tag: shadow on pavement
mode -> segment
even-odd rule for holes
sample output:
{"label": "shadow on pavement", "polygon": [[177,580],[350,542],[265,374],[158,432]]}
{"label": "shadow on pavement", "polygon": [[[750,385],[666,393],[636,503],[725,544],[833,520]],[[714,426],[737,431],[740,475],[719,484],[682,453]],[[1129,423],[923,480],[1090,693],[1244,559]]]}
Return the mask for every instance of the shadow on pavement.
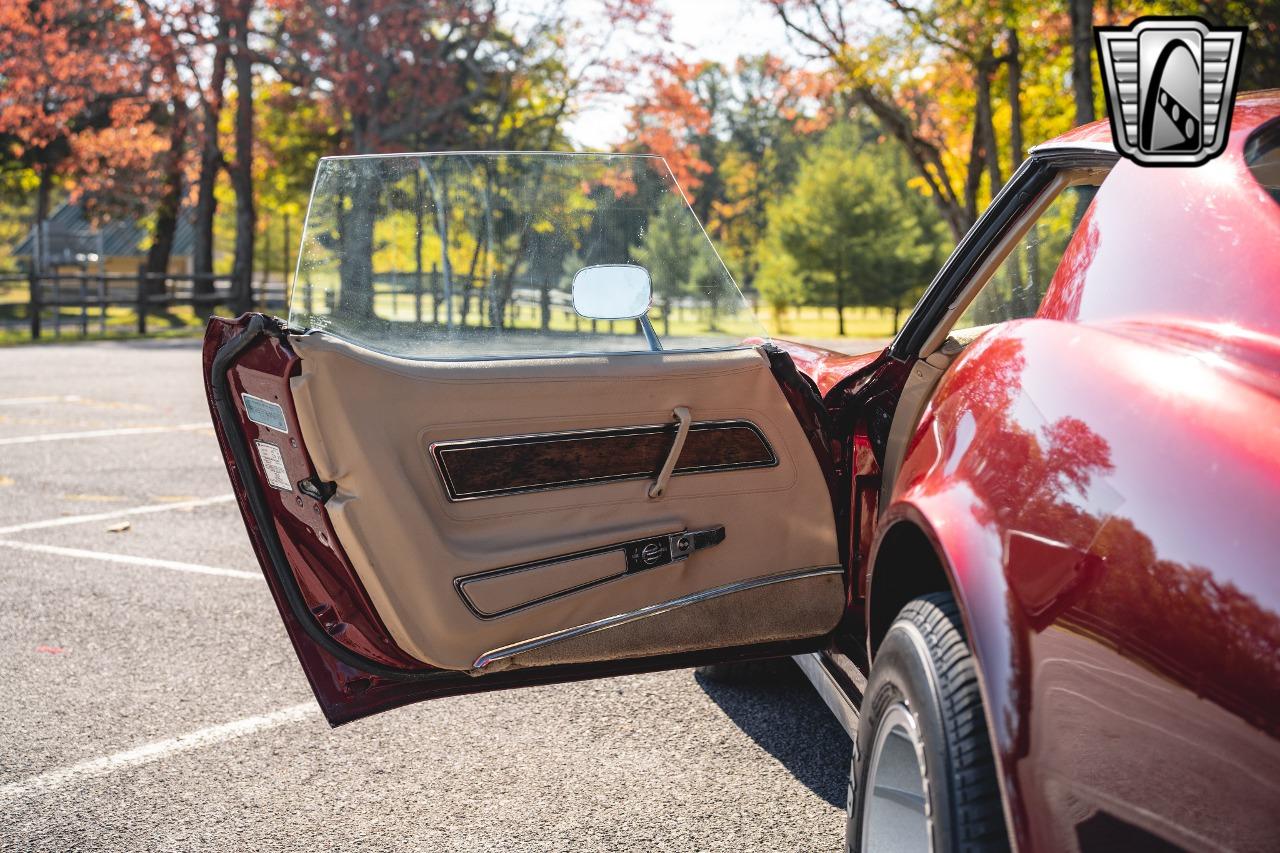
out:
{"label": "shadow on pavement", "polygon": [[707,694],[739,728],[781,763],[795,778],[828,803],[841,809],[845,807],[847,779],[852,746],[848,736],[799,669],[789,661],[780,661],[778,666],[761,675],[758,681],[725,683],[696,672],[695,679]]}

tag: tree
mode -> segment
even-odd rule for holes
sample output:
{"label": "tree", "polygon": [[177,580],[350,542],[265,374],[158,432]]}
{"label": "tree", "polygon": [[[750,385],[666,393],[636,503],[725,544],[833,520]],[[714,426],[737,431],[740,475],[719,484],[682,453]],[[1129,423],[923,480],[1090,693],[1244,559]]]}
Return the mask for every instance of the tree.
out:
{"label": "tree", "polygon": [[427,0],[415,3],[392,0],[273,0],[271,7],[276,16],[272,34],[275,68],[288,80],[307,89],[323,91],[326,105],[345,131],[346,150],[354,154],[383,152],[410,142],[435,147],[452,142],[465,132],[471,109],[483,96],[488,69],[483,52],[497,21],[493,3],[462,0]]}
{"label": "tree", "polygon": [[716,191],[716,168],[719,164],[714,124],[720,118],[721,102],[727,94],[724,70],[719,64],[708,62],[690,63],[672,59],[664,64],[651,86],[651,93],[633,108],[630,135],[635,141],[635,148],[664,157],[680,187],[689,195],[691,205],[702,221],[706,222]]}
{"label": "tree", "polygon": [[228,30],[232,44],[231,62],[235,72],[235,159],[226,166],[236,197],[236,222],[232,279],[233,297],[232,310],[238,312],[251,311],[256,213],[253,179],[254,138],[253,75],[254,55],[250,46],[251,16],[254,0],[232,0],[228,13]]}
{"label": "tree", "polygon": [[897,174],[901,156],[890,143],[880,142],[848,124],[834,127],[805,158],[792,192],[769,212],[771,237],[789,256],[806,285],[808,301],[836,305],[839,335],[845,335],[844,307],[859,302],[895,307],[895,317],[905,294],[921,287],[932,273],[939,241],[939,217],[916,199]]}
{"label": "tree", "polygon": [[[828,60],[842,77],[840,90],[875,117],[884,132],[902,144],[918,180],[957,240],[965,232],[1023,155],[1023,140],[1029,122],[1038,138],[1067,131],[1072,119],[1060,108],[1059,95],[1066,85],[1069,27],[1065,10],[1050,13],[1023,3],[988,4],[967,0],[927,0],[916,5],[905,0],[885,0],[888,13],[868,27],[863,16],[850,13],[847,0],[767,0],[793,37],[807,49]],[[1042,97],[1023,97],[1031,89]]]}
{"label": "tree", "polygon": [[632,257],[650,272],[654,292],[662,312],[662,335],[670,336],[674,303],[697,293],[696,283],[700,272],[698,259],[706,252],[700,250],[700,243],[704,238],[690,226],[688,209],[683,199],[673,193],[662,197],[656,212],[650,217],[643,244],[630,250]]}
{"label": "tree", "polygon": [[[149,102],[152,121],[166,132],[167,144],[156,165],[162,189],[155,203],[152,236],[145,267],[147,273],[157,276],[167,273],[178,221],[186,190],[185,173],[189,124],[188,87],[179,72],[178,36],[173,27],[174,17],[158,13],[143,0],[137,0],[135,6],[139,21],[138,33],[152,70],[143,94]],[[164,278],[152,279],[152,290],[160,292],[164,290]]]}
{"label": "tree", "polygon": [[1093,121],[1095,117],[1093,83],[1093,0],[1067,0],[1070,20],[1072,57],[1071,73],[1076,123],[1081,124]]}
{"label": "tree", "polygon": [[1174,11],[1200,15],[1214,24],[1244,26],[1248,29],[1241,64],[1240,91],[1275,87],[1280,80],[1280,0],[1200,0],[1196,2],[1176,4]]}
{"label": "tree", "polygon": [[[501,102],[488,117],[487,127],[496,134],[508,129],[509,105],[516,88],[495,84],[493,78],[510,58],[497,38],[496,10],[491,2],[444,0],[408,4],[400,0],[273,0],[276,22],[273,32],[275,67],[289,82],[315,94],[332,121],[342,129],[340,144],[348,153],[363,154],[394,150],[425,150],[449,148],[471,138],[481,118],[480,105],[486,98]],[[352,242],[344,252],[351,275],[345,275],[337,310],[350,316],[371,317],[374,309],[372,272],[364,258],[372,255],[373,198],[355,199],[338,238]],[[436,216],[441,242],[448,243],[447,220]],[[434,184],[424,196],[420,186],[416,197],[439,196],[440,188]],[[445,275],[452,281],[452,269],[446,258]]]}
{"label": "tree", "polygon": [[776,237],[761,248],[762,259],[758,273],[758,288],[761,297],[774,314],[775,327],[779,334],[786,333],[785,322],[786,312],[804,301],[806,290],[805,282],[795,259],[781,246]]}
{"label": "tree", "polygon": [[636,149],[664,156],[681,188],[689,194],[692,209],[723,249],[748,290],[754,285],[756,272],[755,248],[764,235],[766,204],[784,194],[794,176],[807,136],[825,126],[830,117],[825,102],[829,77],[793,69],[768,54],[740,59],[731,69],[712,62],[663,61],[656,73],[651,95],[634,106],[630,130]]}
{"label": "tree", "polygon": [[35,213],[36,231],[48,217],[52,190],[59,180],[78,171],[108,176],[113,168],[130,171],[153,156],[158,145],[146,119],[147,108],[138,84],[146,75],[135,44],[136,33],[129,9],[121,2],[80,3],[76,0],[47,0],[36,4],[7,0],[0,7],[0,139],[19,161],[33,169],[38,177]]}
{"label": "tree", "polygon": [[[225,86],[231,51],[231,20],[238,0],[151,0],[155,15],[163,15],[172,34],[171,46],[189,90],[187,97],[193,104],[192,128],[195,139],[195,202],[192,223],[194,238],[192,266],[197,278],[193,283],[194,294],[207,296],[214,292],[214,227],[218,204],[217,182],[227,164],[223,154],[220,123],[226,98]],[[196,305],[197,315],[206,316],[212,312],[212,304]]]}

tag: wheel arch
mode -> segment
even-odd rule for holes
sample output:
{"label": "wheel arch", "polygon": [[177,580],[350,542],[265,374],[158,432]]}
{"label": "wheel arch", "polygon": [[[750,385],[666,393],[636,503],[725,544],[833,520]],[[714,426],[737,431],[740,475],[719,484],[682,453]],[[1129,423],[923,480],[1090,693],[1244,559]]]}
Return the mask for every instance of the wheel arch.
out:
{"label": "wheel arch", "polygon": [[[936,543],[924,527],[904,513],[902,517],[885,528],[873,552],[869,577],[866,607],[867,637],[869,660],[874,656],[898,613],[912,599],[935,592],[950,592],[958,599]],[[876,571],[883,566],[910,567],[900,571]]]}
{"label": "wheel arch", "polygon": [[1010,840],[1015,849],[1028,847],[1027,823],[1015,765],[1024,752],[1027,722],[1025,656],[1017,653],[1019,630],[1010,620],[1000,537],[991,527],[978,523],[973,510],[974,495],[966,489],[944,488],[938,491],[907,491],[885,512],[871,551],[866,604],[868,656],[874,662],[875,652],[897,613],[910,599],[933,592],[950,592],[957,603],[978,676]]}

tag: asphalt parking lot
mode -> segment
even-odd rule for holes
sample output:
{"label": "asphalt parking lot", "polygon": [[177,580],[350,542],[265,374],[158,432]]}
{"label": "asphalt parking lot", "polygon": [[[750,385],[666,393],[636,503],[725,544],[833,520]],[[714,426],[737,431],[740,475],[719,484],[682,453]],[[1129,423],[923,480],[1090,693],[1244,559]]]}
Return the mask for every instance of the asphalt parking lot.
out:
{"label": "asphalt parking lot", "polygon": [[317,711],[257,568],[234,504],[204,403],[197,341],[96,343],[0,349],[0,659],[6,687],[0,722],[0,850],[200,849],[625,850],[837,850],[842,842],[849,741],[799,673],[757,688],[719,686],[688,670],[433,701],[330,730]]}

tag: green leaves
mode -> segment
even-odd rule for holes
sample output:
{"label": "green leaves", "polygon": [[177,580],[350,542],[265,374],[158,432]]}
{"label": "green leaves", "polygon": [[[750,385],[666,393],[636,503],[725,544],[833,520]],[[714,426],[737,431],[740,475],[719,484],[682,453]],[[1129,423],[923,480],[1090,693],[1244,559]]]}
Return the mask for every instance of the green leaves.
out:
{"label": "green leaves", "polygon": [[[908,170],[897,144],[876,139],[863,128],[846,124],[833,127],[805,158],[792,191],[769,211],[768,258],[762,262],[760,290],[772,302],[783,300],[837,305],[870,304],[899,307],[908,295],[920,291],[936,268],[946,239],[940,220],[926,199],[907,186]],[[785,253],[787,261],[775,256]]]}

